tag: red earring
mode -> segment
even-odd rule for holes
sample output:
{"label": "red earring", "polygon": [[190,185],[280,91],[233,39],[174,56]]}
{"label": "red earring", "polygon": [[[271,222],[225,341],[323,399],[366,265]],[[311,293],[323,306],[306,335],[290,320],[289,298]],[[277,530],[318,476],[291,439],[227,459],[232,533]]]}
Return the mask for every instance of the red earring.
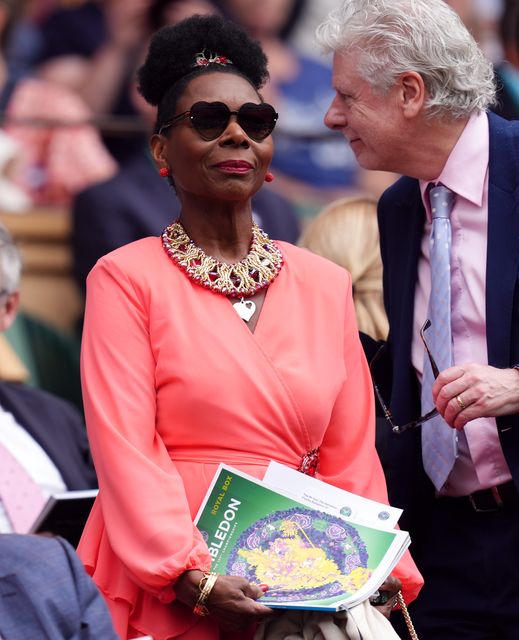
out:
{"label": "red earring", "polygon": [[167,167],[162,167],[159,169],[159,173],[161,177],[166,178],[164,177],[169,177],[170,173],[170,169]]}
{"label": "red earring", "polygon": [[265,179],[265,182],[272,182],[274,179],[274,175],[271,171],[267,172],[264,179]]}

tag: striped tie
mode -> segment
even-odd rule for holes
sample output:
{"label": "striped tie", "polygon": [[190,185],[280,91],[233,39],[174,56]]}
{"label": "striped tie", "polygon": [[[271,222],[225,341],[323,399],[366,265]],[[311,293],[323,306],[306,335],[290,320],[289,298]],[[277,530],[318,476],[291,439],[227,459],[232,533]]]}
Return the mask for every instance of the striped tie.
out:
{"label": "striped tie", "polygon": [[[455,194],[445,186],[440,185],[429,188],[429,201],[431,206],[432,222],[430,246],[431,288],[428,311],[431,326],[427,333],[428,344],[440,371],[452,366],[451,303],[450,261],[451,235],[450,215],[454,204]],[[438,491],[444,485],[457,457],[457,438],[456,431],[447,425],[441,416],[437,415],[422,425],[422,455],[424,468]],[[422,409],[423,415],[433,407],[432,388],[434,379],[428,356],[424,353],[424,364],[422,386]]]}

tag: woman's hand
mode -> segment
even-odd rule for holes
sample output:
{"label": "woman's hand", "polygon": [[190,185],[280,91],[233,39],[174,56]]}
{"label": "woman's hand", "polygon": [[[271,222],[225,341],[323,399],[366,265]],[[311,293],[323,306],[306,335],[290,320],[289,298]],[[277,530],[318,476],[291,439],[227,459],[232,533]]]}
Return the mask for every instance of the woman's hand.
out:
{"label": "woman's hand", "polygon": [[380,604],[373,604],[388,620],[391,612],[397,601],[397,595],[401,588],[401,581],[397,578],[393,576],[389,576],[379,588],[379,593],[383,593],[388,596],[384,603]]}
{"label": "woman's hand", "polygon": [[[218,623],[223,630],[234,631],[240,630],[261,619],[274,614],[273,610],[256,601],[265,592],[260,586],[252,584],[242,577],[219,575],[213,587],[205,604],[210,614]],[[204,573],[198,571],[187,571],[179,578],[175,585],[175,589],[178,599],[193,609],[200,594],[198,585]]]}

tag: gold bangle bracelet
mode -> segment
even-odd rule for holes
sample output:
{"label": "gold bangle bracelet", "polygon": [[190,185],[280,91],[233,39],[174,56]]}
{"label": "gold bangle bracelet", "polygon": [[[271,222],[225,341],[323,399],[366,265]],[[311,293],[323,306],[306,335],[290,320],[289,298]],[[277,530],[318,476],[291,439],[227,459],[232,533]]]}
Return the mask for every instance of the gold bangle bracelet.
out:
{"label": "gold bangle bracelet", "polygon": [[200,593],[197,601],[192,612],[196,615],[201,616],[205,616],[209,614],[206,603],[218,577],[217,573],[212,572],[204,574],[199,583],[199,587]]}

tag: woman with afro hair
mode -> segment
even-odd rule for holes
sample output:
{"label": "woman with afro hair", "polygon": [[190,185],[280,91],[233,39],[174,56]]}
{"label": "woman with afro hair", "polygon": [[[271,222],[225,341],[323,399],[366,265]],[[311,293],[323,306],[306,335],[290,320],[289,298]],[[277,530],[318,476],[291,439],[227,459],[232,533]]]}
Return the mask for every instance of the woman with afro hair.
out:
{"label": "woman with afro hair", "polygon": [[[218,16],[195,16],[155,33],[139,75],[140,92],[157,110],[156,130],[151,140],[152,155],[161,175],[171,183],[181,201],[181,214],[157,237],[148,237],[118,249],[100,259],[89,275],[82,352],[82,374],[86,419],[100,490],[77,551],[106,600],[121,639],[149,635],[156,640],[178,639],[205,640],[252,638],[257,621],[273,612],[258,600],[269,586],[252,584],[243,577],[210,574],[211,554],[193,520],[220,462],[261,479],[271,458],[303,472],[313,471],[324,481],[380,501],[387,500],[384,478],[374,447],[375,419],[371,381],[358,337],[349,275],[334,264],[292,245],[273,241],[252,221],[251,198],[272,175],[269,170],[273,152],[271,133],[278,118],[274,108],[264,102],[259,91],[267,77],[267,60],[261,49],[242,29]],[[395,570],[407,601],[416,595],[422,580],[408,555]]]}

